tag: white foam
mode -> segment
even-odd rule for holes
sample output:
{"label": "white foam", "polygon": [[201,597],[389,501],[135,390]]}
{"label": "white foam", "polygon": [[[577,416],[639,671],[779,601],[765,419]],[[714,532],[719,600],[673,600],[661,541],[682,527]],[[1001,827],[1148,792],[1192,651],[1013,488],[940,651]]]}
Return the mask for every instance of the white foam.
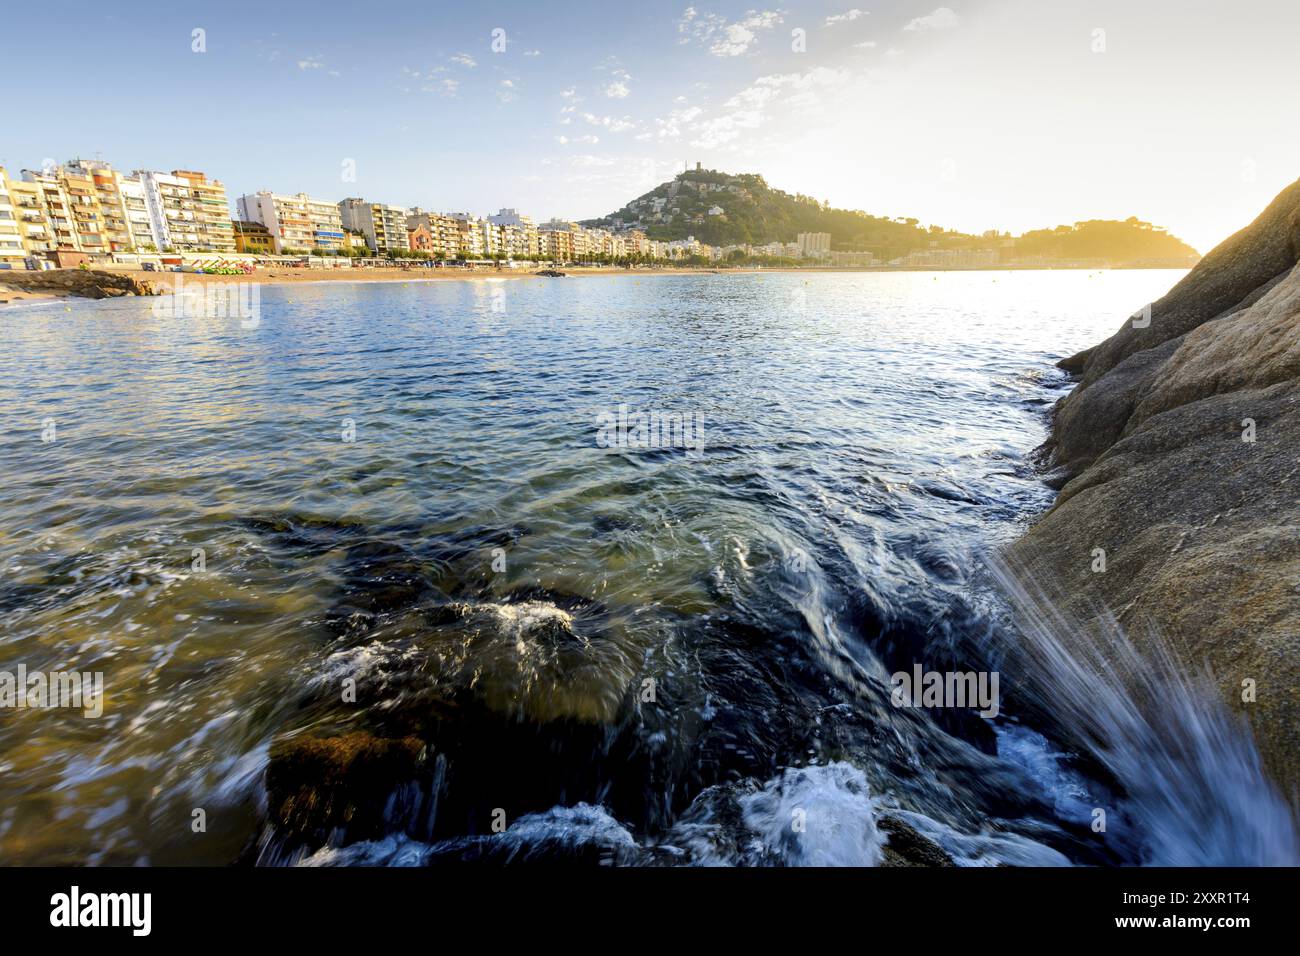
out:
{"label": "white foam", "polygon": [[865,775],[848,763],[836,762],[827,765],[788,769],[757,792],[740,798],[745,825],[753,832],[762,852],[775,856],[788,866],[875,866],[880,862],[885,839],[875,825],[875,807]]}

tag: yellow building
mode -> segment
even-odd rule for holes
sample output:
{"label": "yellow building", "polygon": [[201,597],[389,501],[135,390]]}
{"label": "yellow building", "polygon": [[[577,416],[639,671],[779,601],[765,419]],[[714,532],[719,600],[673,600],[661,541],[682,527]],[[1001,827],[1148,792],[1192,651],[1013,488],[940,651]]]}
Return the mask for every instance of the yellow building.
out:
{"label": "yellow building", "polygon": [[10,193],[5,167],[0,166],[0,267],[19,268],[23,266],[27,251],[24,242],[24,231],[20,216],[20,211]]}
{"label": "yellow building", "polygon": [[56,246],[52,229],[45,212],[40,188],[34,183],[23,180],[6,179],[6,185],[25,251],[31,255],[53,250]]}
{"label": "yellow building", "polygon": [[[44,219],[44,236],[34,234],[28,240],[38,244],[32,251],[51,251],[55,249],[81,250],[77,229],[72,214],[72,205],[56,174],[23,170],[23,205],[30,209],[34,208],[27,203],[32,200]],[[34,215],[29,221],[37,223]]]}
{"label": "yellow building", "polygon": [[275,246],[274,239],[269,229],[260,223],[240,220],[232,220],[232,226],[237,252],[242,253],[260,255],[270,255],[275,253]]}

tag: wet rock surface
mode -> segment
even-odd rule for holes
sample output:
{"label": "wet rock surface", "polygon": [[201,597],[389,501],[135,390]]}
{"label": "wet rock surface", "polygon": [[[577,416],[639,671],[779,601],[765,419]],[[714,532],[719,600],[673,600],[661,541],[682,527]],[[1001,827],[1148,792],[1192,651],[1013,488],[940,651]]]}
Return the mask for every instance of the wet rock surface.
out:
{"label": "wet rock surface", "polygon": [[[1081,374],[1080,383],[1057,407],[1052,437],[1042,450],[1057,479],[1068,478],[1054,507],[1008,553],[1011,564],[1038,583],[1049,582],[1065,612],[1083,619],[1104,607],[1140,645],[1155,633],[1190,670],[1209,666],[1226,703],[1249,718],[1269,771],[1286,789],[1300,782],[1300,452],[1300,182],[1286,189],[1254,223],[1223,243],[1151,309],[1150,326],[1136,329],[1131,320],[1109,340],[1061,364]],[[1104,551],[1105,571],[1098,570],[1098,549]]]}

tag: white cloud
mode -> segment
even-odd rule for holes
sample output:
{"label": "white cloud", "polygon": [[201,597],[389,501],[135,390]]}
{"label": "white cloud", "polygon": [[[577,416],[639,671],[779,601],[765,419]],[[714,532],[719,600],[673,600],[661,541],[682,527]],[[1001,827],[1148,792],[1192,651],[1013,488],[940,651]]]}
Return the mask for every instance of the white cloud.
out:
{"label": "white cloud", "polygon": [[854,48],[863,49],[869,49],[877,47],[877,41],[867,40],[853,44]]}
{"label": "white cloud", "polygon": [[644,139],[654,135],[661,139],[677,139],[682,133],[683,127],[697,120],[704,112],[701,108],[692,106],[671,111],[668,117],[655,119],[656,130],[655,134],[646,133],[638,135],[637,139]]}
{"label": "white cloud", "polygon": [[869,14],[868,12],[857,8],[852,8],[844,13],[830,16],[825,19],[825,26],[832,26],[839,23],[853,21]]}
{"label": "white cloud", "polygon": [[556,141],[562,145],[575,144],[594,145],[599,143],[599,138],[594,135],[589,134],[573,138],[563,135],[555,137]]}
{"label": "white cloud", "polygon": [[746,54],[757,42],[757,30],[769,30],[783,22],[782,12],[776,11],[764,11],[750,10],[739,20],[729,21],[724,17],[711,13],[701,14],[692,7],[687,7],[678,23],[679,43],[697,42],[708,45],[709,52],[718,57],[731,57]]}
{"label": "white cloud", "polygon": [[503,103],[507,103],[515,101],[518,97],[515,91],[516,85],[513,80],[508,78],[500,81],[496,92],[496,96],[499,101]]}
{"label": "white cloud", "polygon": [[573,157],[570,163],[575,167],[582,168],[605,167],[614,165],[618,160],[610,157],[601,157],[589,154],[580,154]]}
{"label": "white cloud", "polygon": [[299,70],[317,70],[323,68],[324,64],[323,56],[310,56],[297,61],[297,66]]}
{"label": "white cloud", "polygon": [[527,57],[535,57],[541,55],[541,50],[529,50],[525,51],[523,55]]}
{"label": "white cloud", "polygon": [[770,109],[778,102],[789,107],[809,108],[819,105],[823,92],[840,90],[852,77],[848,71],[824,67],[817,67],[805,73],[774,74],[761,77],[726,101],[723,106],[730,112],[698,122],[691,128],[696,137],[690,145],[701,148],[712,148],[728,144],[738,139],[748,130],[756,129],[767,121]]}
{"label": "white cloud", "polygon": [[606,86],[604,92],[607,97],[620,99],[625,98],[630,95],[630,88],[629,84],[631,77],[625,70],[617,70],[613,72],[614,80]]}
{"label": "white cloud", "polygon": [[952,9],[945,7],[939,7],[930,14],[910,20],[903,28],[904,31],[915,32],[922,32],[955,28],[960,22],[960,18]]}
{"label": "white cloud", "polygon": [[620,118],[609,116],[600,116],[590,113],[582,113],[582,117],[588,124],[602,127],[611,132],[625,132],[635,128],[635,123],[626,117]]}
{"label": "white cloud", "polygon": [[462,66],[473,68],[477,66],[475,59],[469,54],[461,52],[450,57],[450,61]]}
{"label": "white cloud", "polygon": [[709,149],[730,143],[742,135],[745,130],[754,129],[761,125],[764,119],[762,112],[758,110],[741,110],[705,121],[695,126],[696,138],[690,143],[693,147]]}

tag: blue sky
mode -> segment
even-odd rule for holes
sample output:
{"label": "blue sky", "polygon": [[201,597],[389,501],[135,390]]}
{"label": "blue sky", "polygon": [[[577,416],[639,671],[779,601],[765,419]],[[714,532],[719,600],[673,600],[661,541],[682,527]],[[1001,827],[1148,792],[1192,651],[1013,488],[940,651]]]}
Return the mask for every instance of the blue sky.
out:
{"label": "blue sky", "polygon": [[[1300,87],[1300,6],[1289,0],[1097,2],[1009,0],[898,0],[783,3],[520,3],[352,2],[71,3],[53,8],[24,4],[7,11],[8,32],[47,39],[7,45],[6,61],[30,93],[11,97],[11,118],[0,141],[0,161],[12,170],[98,154],[121,168],[198,168],[225,181],[232,197],[261,188],[486,213],[510,205],[536,217],[589,217],[611,211],[689,164],[763,173],[775,185],[881,215],[905,215],[966,230],[1035,228],[1085,218],[1137,215],[1166,225],[1202,250],[1245,222],[1300,171],[1300,142],[1282,104]],[[205,52],[193,52],[195,29],[204,30]],[[343,181],[347,161],[355,163],[356,182]]]}

